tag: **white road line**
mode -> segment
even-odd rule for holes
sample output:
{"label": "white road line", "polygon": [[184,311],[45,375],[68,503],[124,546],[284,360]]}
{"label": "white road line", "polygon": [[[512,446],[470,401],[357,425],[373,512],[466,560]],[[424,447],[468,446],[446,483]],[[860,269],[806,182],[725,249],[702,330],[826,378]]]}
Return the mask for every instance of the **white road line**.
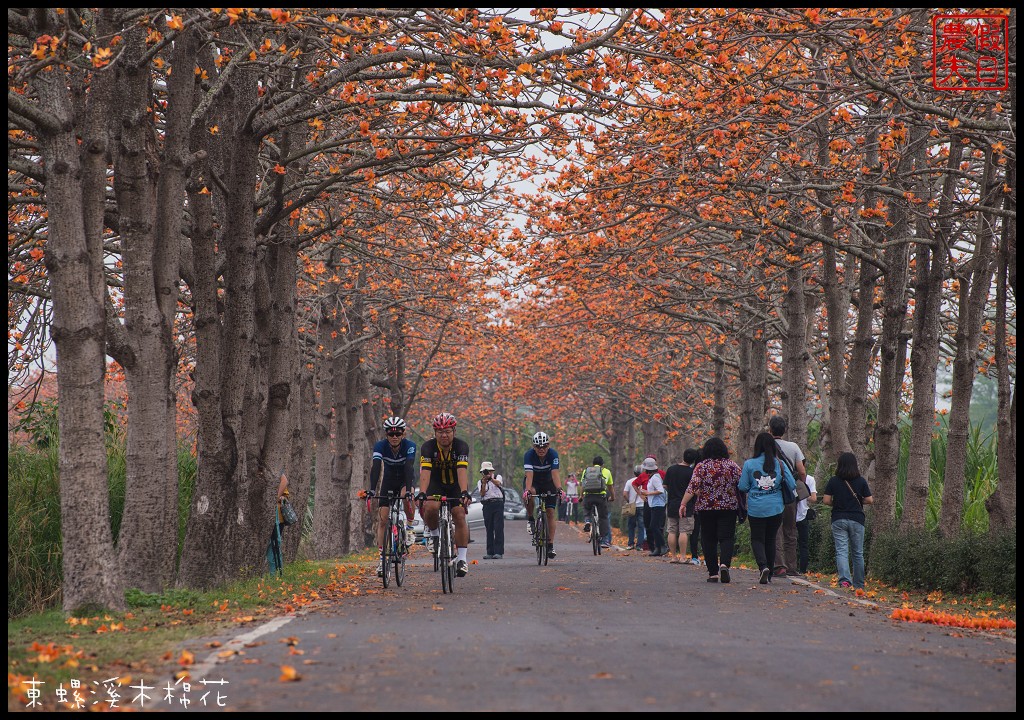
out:
{"label": "white road line", "polygon": [[277,630],[292,620],[296,615],[286,615],[272,620],[248,632],[234,638],[211,653],[205,660],[191,668],[187,668],[193,679],[199,679],[205,677],[218,664],[219,654],[229,650],[239,650],[259,637]]}

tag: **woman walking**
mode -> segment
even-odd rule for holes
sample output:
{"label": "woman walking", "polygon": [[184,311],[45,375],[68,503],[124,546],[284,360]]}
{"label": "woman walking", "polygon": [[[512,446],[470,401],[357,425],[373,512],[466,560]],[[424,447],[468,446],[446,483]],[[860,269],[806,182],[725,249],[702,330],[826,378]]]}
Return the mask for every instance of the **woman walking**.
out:
{"label": "woman walking", "polygon": [[795,480],[787,465],[779,460],[777,446],[772,435],[766,431],[756,436],[753,450],[754,456],[744,463],[738,487],[739,492],[747,493],[747,513],[750,525],[751,545],[760,573],[759,584],[766,584],[770,581],[776,548],[776,535],[782,522],[784,506],[781,489],[782,482],[796,494]]}
{"label": "woman walking", "polygon": [[[865,515],[863,506],[873,504],[873,497],[867,482],[860,474],[856,458],[853,453],[843,453],[839,456],[835,474],[828,482],[824,491],[823,503],[833,507],[831,524],[836,554],[837,571],[840,587],[847,588],[852,587],[859,589],[865,586],[865,567],[863,551],[865,526]],[[851,571],[851,554],[852,558],[852,576]]]}
{"label": "woman walking", "polygon": [[695,467],[689,485],[680,505],[680,517],[686,517],[687,504],[696,497],[695,510],[700,515],[702,548],[709,575],[708,582],[730,583],[730,567],[734,550],[737,513],[737,488],[742,469],[729,458],[729,452],[723,440],[717,437],[710,437],[701,450],[702,459]]}

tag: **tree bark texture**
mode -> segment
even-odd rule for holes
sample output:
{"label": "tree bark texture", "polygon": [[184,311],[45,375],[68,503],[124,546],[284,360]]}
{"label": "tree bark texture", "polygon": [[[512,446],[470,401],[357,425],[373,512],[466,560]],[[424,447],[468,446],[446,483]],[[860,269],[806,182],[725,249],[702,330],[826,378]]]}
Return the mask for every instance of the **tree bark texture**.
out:
{"label": "tree bark texture", "polygon": [[[48,236],[44,255],[53,306],[52,336],[56,349],[58,373],[57,379],[63,586],[63,609],[68,612],[98,606],[119,610],[125,607],[122,575],[116,561],[111,530],[104,422],[105,337],[105,283],[103,269],[103,225],[86,199],[102,196],[106,181],[108,141],[104,126],[113,96],[109,76],[96,81],[86,102],[85,117],[74,115],[67,74],[55,67],[33,77],[40,105],[51,117],[53,125],[39,128],[42,157],[47,177]],[[41,10],[35,14],[37,35],[48,33],[58,35],[63,31],[54,10]],[[79,147],[76,129],[81,131],[82,143]]]}
{"label": "tree bark texture", "polygon": [[[980,212],[978,219],[973,257],[958,276],[960,284],[960,302],[958,322],[955,334],[956,352],[953,364],[952,393],[947,440],[945,473],[943,487],[940,529],[945,535],[956,535],[961,527],[964,507],[970,401],[977,369],[977,360],[985,307],[989,295],[993,271],[993,237],[998,217],[992,213]],[[986,145],[982,188],[982,204],[989,207],[997,206],[998,193],[1003,183],[995,180],[995,158],[990,146]]]}

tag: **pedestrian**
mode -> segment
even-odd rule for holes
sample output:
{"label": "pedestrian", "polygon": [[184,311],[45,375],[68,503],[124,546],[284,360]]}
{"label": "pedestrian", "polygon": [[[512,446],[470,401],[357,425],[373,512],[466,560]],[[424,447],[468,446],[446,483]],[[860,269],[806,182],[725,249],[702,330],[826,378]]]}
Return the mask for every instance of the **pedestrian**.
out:
{"label": "pedestrian", "polygon": [[[797,556],[796,502],[784,506],[782,524],[778,532],[774,562],[774,576],[782,578],[792,575],[796,576],[800,574],[797,568]],[[768,427],[780,450],[779,457],[789,468],[797,482],[803,481],[806,475],[804,454],[796,443],[781,439],[787,430],[787,422],[782,416],[774,415],[769,420]]]}
{"label": "pedestrian", "polygon": [[806,574],[809,567],[809,541],[810,525],[815,516],[816,512],[812,506],[817,500],[815,478],[811,475],[806,475],[805,482],[810,493],[808,497],[798,501],[797,506],[798,564],[799,574]]}
{"label": "pedestrian", "polygon": [[682,462],[673,465],[666,470],[665,483],[668,494],[668,501],[666,506],[668,545],[671,564],[685,563],[689,534],[693,530],[694,500],[691,500],[686,516],[682,517],[680,513],[681,502],[691,479],[694,465],[701,458],[698,450],[689,447],[683,454]]}
{"label": "pedestrian", "polygon": [[657,459],[652,455],[648,455],[640,466],[647,476],[647,481],[640,491],[648,503],[649,521],[647,533],[648,544],[651,548],[650,557],[660,557],[669,553],[665,535],[666,506],[668,494],[665,488],[662,473],[658,468]]}
{"label": "pedestrian", "polygon": [[486,553],[482,559],[502,559],[504,551],[504,502],[503,479],[501,475],[497,474],[492,463],[488,461],[483,461],[480,467],[480,479],[477,490],[478,494],[481,499],[486,538]]}
{"label": "pedestrian", "polygon": [[564,519],[566,523],[574,523],[578,521],[578,506],[580,498],[580,484],[576,473],[570,473],[567,478],[565,490],[566,498],[566,502],[564,505]]}
{"label": "pedestrian", "polygon": [[[281,574],[283,570],[283,560],[282,531],[285,526],[282,509],[283,500],[290,495],[288,488],[289,483],[283,468],[278,476],[279,482],[277,493],[277,499],[275,521],[270,538],[266,555],[270,572]],[[261,460],[257,462],[261,469],[266,470]]]}
{"label": "pedestrian", "polygon": [[730,570],[732,557],[734,552],[738,502],[737,497],[737,487],[741,471],[740,467],[729,458],[729,451],[724,441],[714,435],[706,441],[701,451],[702,460],[696,464],[687,490],[682,500],[681,513],[686,513],[686,504],[696,497],[695,509],[701,520],[701,541],[705,563],[709,574],[708,582],[731,582]]}
{"label": "pedestrian", "polygon": [[[846,588],[853,587],[860,590],[865,585],[865,567],[863,551],[865,526],[864,505],[873,504],[873,497],[867,482],[861,475],[854,453],[843,453],[839,456],[835,474],[828,482],[824,491],[823,502],[832,507],[831,527],[835,546],[837,571],[840,586]],[[851,555],[852,559],[852,576],[851,571]]]}
{"label": "pedestrian", "polygon": [[645,540],[640,547],[646,551],[653,550],[651,532],[651,511],[649,502],[645,492],[650,479],[649,475],[643,468],[643,463],[641,463],[640,470],[637,476],[634,480],[633,485],[642,501],[642,508],[638,508],[638,513],[640,513],[645,527]]}
{"label": "pedestrian", "polygon": [[796,494],[795,480],[787,466],[779,460],[777,446],[771,433],[763,432],[756,436],[753,451],[754,456],[744,463],[738,487],[739,491],[747,494],[746,510],[750,526],[751,546],[760,573],[759,584],[767,584],[771,579],[776,548],[777,533],[782,522],[784,505],[780,486],[784,483]]}
{"label": "pedestrian", "polygon": [[646,539],[646,532],[643,520],[643,498],[633,483],[643,471],[640,465],[635,465],[634,474],[625,484],[623,490],[624,503],[631,503],[634,507],[634,513],[627,516],[627,523],[628,541],[627,550],[641,549]]}

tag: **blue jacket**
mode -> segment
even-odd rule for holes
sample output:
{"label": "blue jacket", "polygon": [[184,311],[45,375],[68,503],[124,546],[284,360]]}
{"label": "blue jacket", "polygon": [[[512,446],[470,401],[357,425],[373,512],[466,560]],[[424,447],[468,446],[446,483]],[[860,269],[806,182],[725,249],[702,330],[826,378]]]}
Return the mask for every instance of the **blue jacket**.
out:
{"label": "blue jacket", "polygon": [[787,465],[780,459],[776,457],[774,470],[771,474],[763,472],[764,456],[763,454],[744,462],[738,487],[739,491],[747,493],[747,512],[749,516],[762,518],[775,516],[783,512],[784,506],[779,482],[784,481],[795,494],[795,480]]}

